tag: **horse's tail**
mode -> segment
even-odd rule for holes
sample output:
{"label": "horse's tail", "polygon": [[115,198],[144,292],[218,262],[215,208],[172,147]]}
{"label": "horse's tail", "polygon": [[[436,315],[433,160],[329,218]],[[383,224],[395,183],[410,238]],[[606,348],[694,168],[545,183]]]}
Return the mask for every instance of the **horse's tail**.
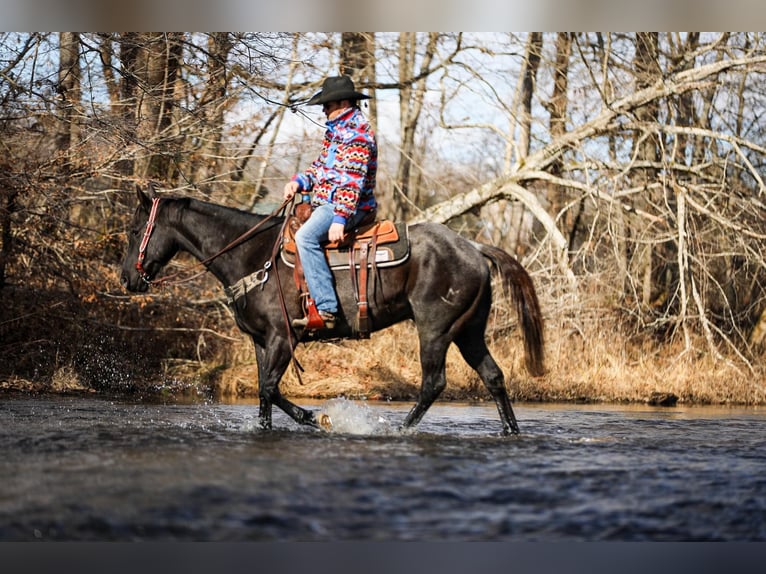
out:
{"label": "horse's tail", "polygon": [[485,258],[490,260],[503,279],[504,287],[509,288],[512,292],[522,330],[525,349],[526,366],[529,373],[534,376],[540,376],[544,374],[544,343],[543,320],[536,292],[530,276],[521,264],[512,256],[502,249],[484,244],[473,242]]}

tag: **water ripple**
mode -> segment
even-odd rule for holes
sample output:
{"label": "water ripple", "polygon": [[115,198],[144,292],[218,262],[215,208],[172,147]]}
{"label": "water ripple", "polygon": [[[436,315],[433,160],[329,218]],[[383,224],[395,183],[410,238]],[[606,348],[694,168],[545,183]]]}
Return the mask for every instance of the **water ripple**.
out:
{"label": "water ripple", "polygon": [[274,432],[257,428],[257,406],[250,404],[152,404],[78,397],[30,397],[0,396],[0,540],[732,540],[765,540],[766,532],[766,452],[760,438],[766,429],[766,413],[762,410],[659,409],[598,406],[516,406],[523,435],[502,437],[494,406],[436,404],[415,431],[402,432],[398,429],[411,405],[332,400],[314,407],[333,418],[333,431],[324,433],[301,427],[277,412]]}

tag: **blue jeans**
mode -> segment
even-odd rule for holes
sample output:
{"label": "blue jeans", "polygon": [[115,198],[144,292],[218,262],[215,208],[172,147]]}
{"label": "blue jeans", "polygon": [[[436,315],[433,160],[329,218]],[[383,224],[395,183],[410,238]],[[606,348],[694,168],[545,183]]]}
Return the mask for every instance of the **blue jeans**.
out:
{"label": "blue jeans", "polygon": [[[318,310],[335,314],[338,310],[338,303],[332,274],[324,254],[322,243],[328,241],[328,234],[334,215],[334,208],[332,204],[324,204],[315,207],[310,218],[300,227],[295,236],[295,240],[309,290]],[[358,212],[346,222],[346,229],[353,229],[360,220],[365,216],[365,212]]]}

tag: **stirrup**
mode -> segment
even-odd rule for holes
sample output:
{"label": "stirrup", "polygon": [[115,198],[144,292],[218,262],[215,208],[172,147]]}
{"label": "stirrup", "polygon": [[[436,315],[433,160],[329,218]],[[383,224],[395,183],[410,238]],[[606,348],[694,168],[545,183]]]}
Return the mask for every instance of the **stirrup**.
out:
{"label": "stirrup", "polygon": [[317,315],[307,316],[300,318],[293,319],[291,323],[293,327],[303,328],[311,330],[328,329],[334,329],[336,319],[333,314],[325,311],[318,311]]}

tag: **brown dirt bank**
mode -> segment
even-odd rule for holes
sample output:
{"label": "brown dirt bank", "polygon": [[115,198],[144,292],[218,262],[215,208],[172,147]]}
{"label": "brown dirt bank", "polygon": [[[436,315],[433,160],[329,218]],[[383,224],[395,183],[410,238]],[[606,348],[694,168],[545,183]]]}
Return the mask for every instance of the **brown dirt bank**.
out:
{"label": "brown dirt bank", "polygon": [[[701,354],[685,353],[671,345],[656,349],[649,340],[642,344],[618,339],[613,333],[590,341],[587,351],[578,339],[565,341],[553,335],[547,346],[548,373],[541,377],[530,377],[524,369],[521,343],[515,334],[491,345],[492,352],[506,375],[511,398],[518,402],[575,402],[756,405],[766,403],[762,373],[755,374],[732,361],[720,360]],[[294,368],[289,369],[282,382],[283,393],[291,397],[321,399],[337,397],[397,400],[415,400],[419,386],[419,369],[417,339],[412,325],[404,324],[373,336],[370,341],[342,341],[301,346],[297,349],[297,357],[304,370],[299,380]],[[492,399],[477,376],[465,363],[453,347],[447,356],[447,387],[439,400],[475,401]],[[253,362],[242,362],[220,371],[215,384],[217,394],[246,396],[256,392],[257,369]]]}
{"label": "brown dirt bank", "polygon": [[[5,287],[0,320],[0,390],[31,392],[75,392],[165,397],[194,395],[214,398],[257,397],[257,371],[251,342],[239,332],[221,302],[186,307],[172,304],[172,295],[136,297],[114,295],[80,298],[67,294]],[[523,351],[518,332],[504,320],[504,328],[489,326],[490,349],[506,375],[512,400],[519,402],[581,402],[642,403],[666,399],[671,403],[747,405],[766,404],[765,372],[759,360],[744,364],[737,356],[712,356],[702,342],[691,349],[648,336],[626,334],[615,320],[602,318],[597,322],[582,322],[577,329],[565,330],[548,321],[546,347],[547,374],[532,378],[523,370]],[[412,401],[418,393],[420,373],[417,337],[412,323],[403,323],[363,341],[339,341],[300,345],[295,353],[304,370],[300,382],[293,367],[284,376],[281,389],[289,397],[320,399],[339,397]],[[492,400],[478,378],[453,348],[447,356],[447,387],[440,400]]]}

